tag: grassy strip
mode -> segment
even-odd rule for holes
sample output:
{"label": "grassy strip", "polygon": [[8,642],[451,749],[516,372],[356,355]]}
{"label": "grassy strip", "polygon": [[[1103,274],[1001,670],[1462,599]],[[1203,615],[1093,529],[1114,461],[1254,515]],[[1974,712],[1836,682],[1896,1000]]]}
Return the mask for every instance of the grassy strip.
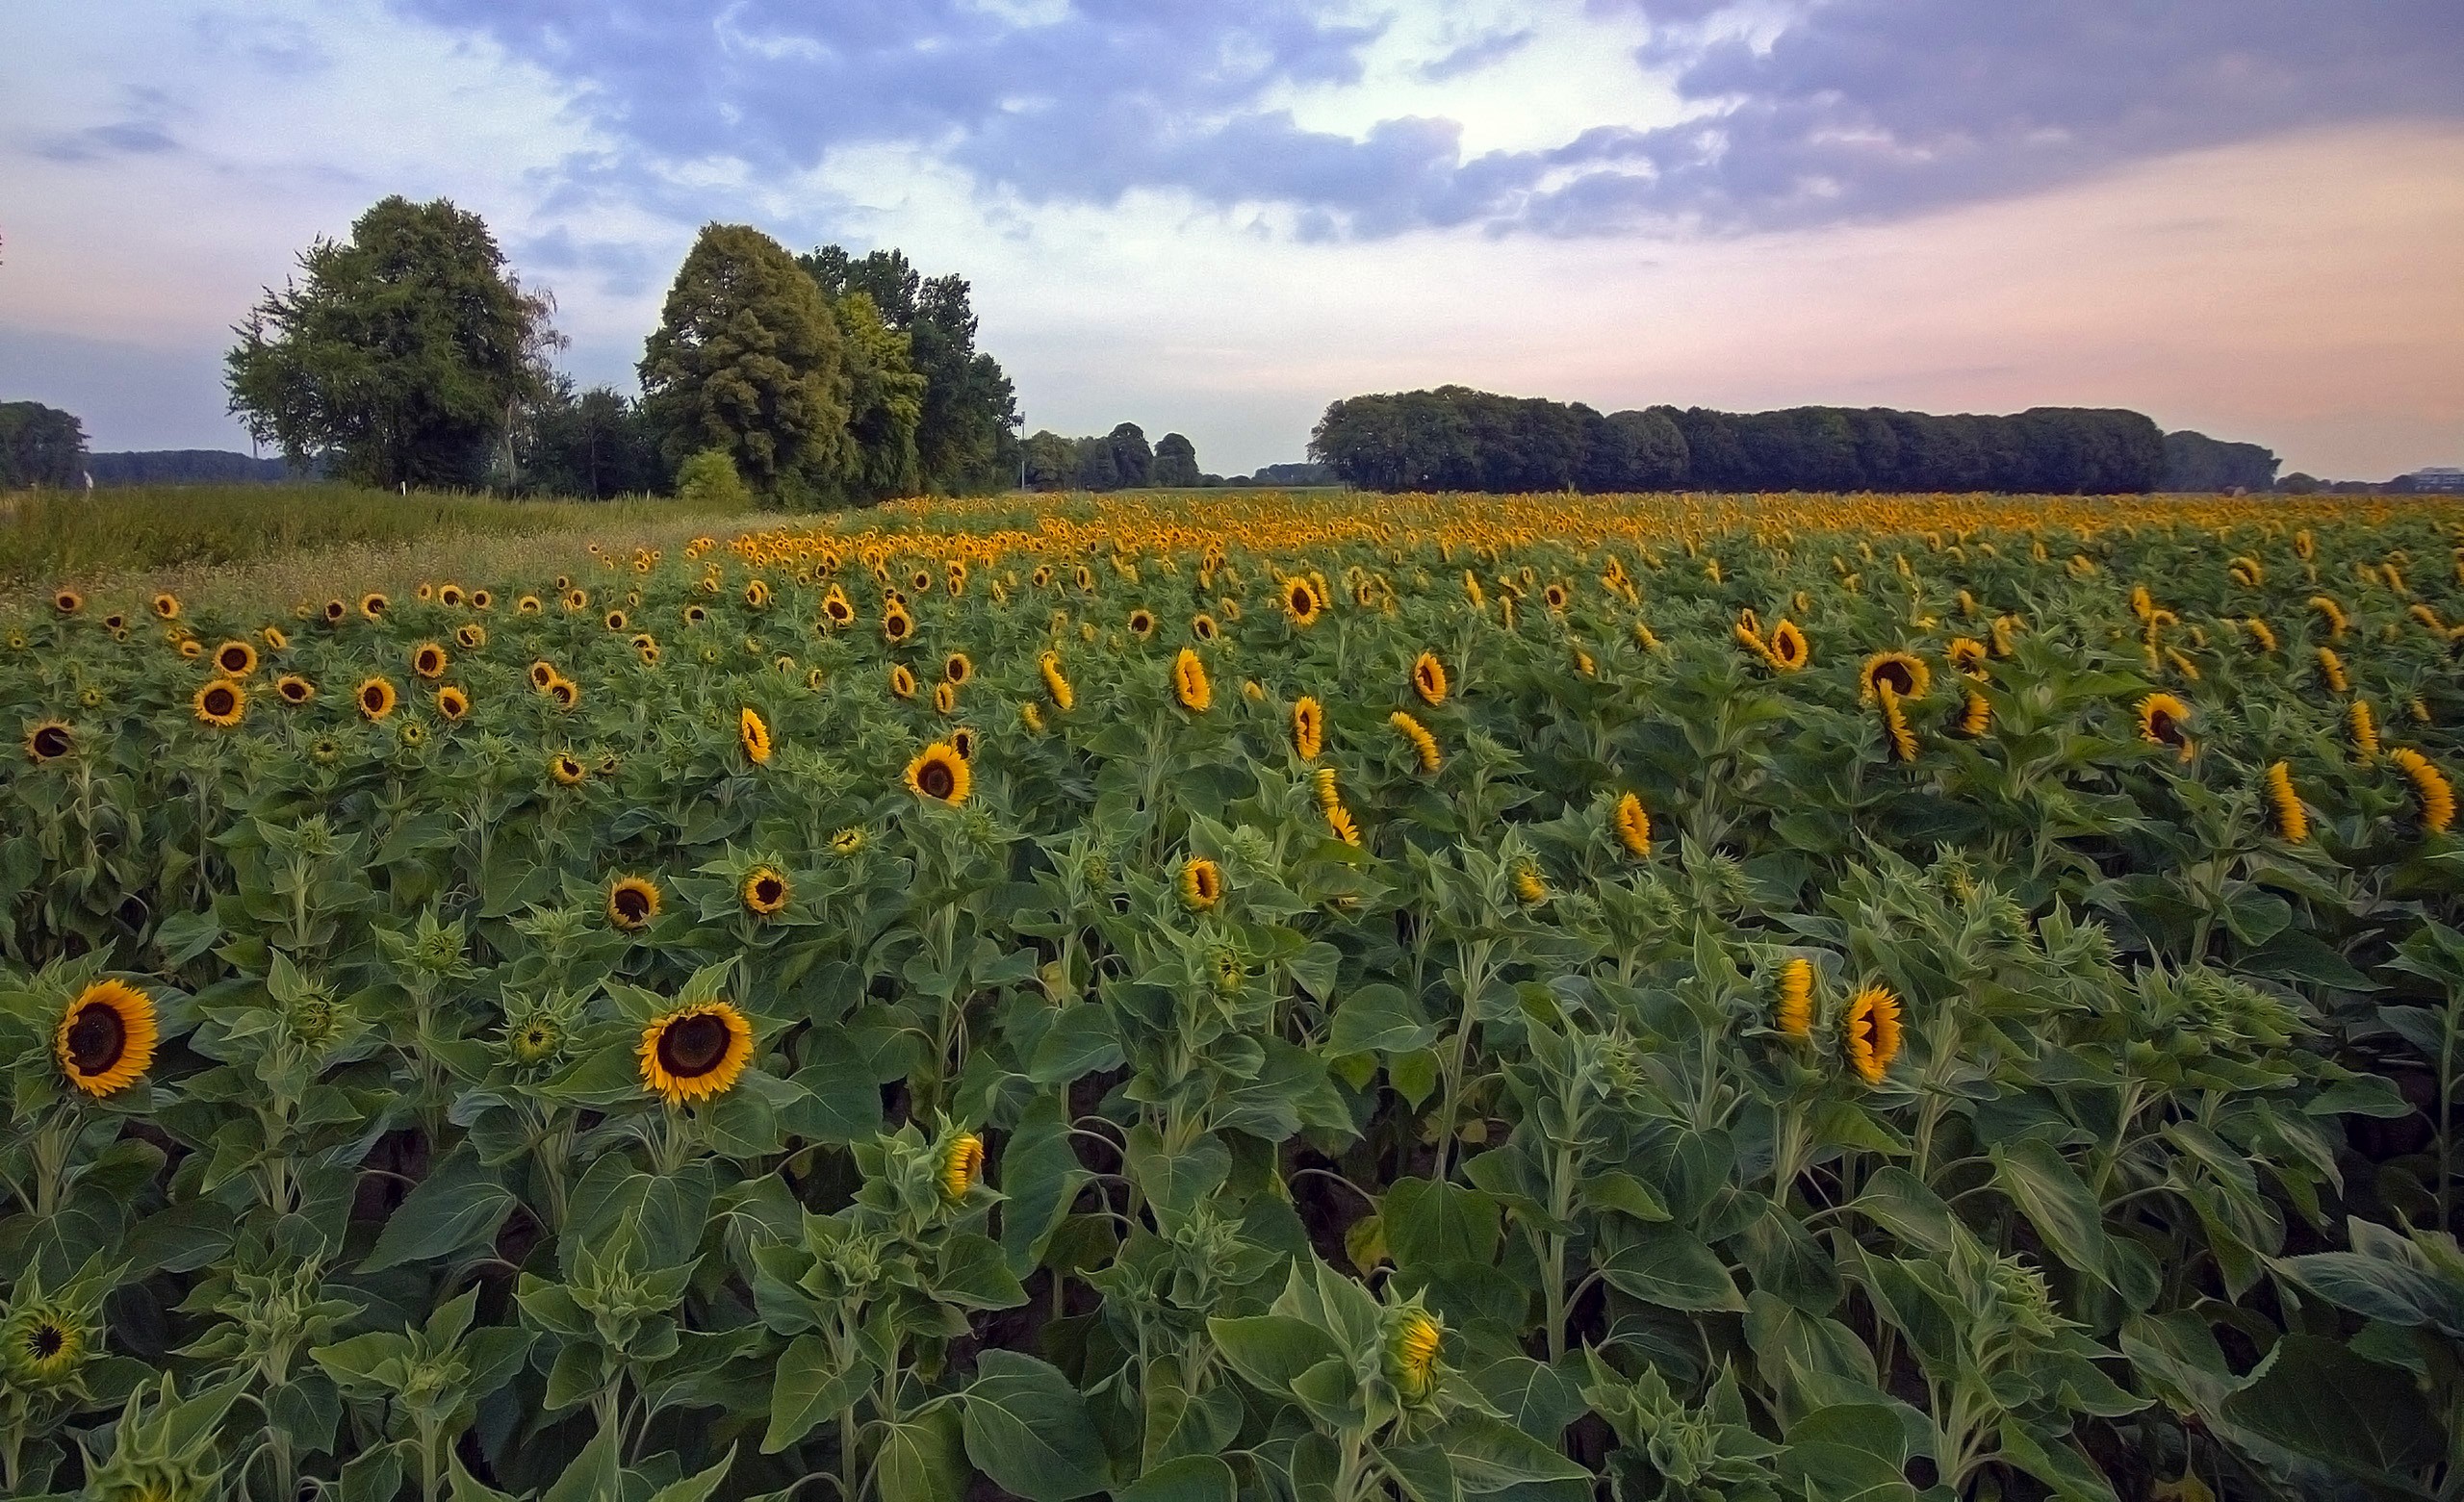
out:
{"label": "grassy strip", "polygon": [[212,568],[318,548],[390,547],[434,535],[514,536],[633,525],[694,517],[695,510],[681,501],[645,498],[598,503],[552,500],[507,500],[429,493],[398,494],[340,484],[288,486],[162,486],[99,492],[31,492],[0,496],[0,590],[13,593],[67,584],[90,588],[116,574],[186,568]]}

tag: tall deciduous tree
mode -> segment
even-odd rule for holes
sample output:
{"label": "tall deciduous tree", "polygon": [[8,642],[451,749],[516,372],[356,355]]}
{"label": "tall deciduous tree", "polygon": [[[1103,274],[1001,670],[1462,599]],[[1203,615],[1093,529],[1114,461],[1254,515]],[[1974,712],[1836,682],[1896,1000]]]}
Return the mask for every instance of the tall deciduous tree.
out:
{"label": "tall deciduous tree", "polygon": [[928,382],[911,364],[910,336],[886,325],[868,293],[858,289],[836,298],[833,306],[848,357],[851,451],[846,469],[846,489],[855,499],[873,500],[914,494],[922,487],[917,436]]}
{"label": "tall deciduous tree", "polygon": [[1147,483],[1160,487],[1194,487],[1200,484],[1202,476],[1192,442],[1179,432],[1169,432],[1156,443]]}
{"label": "tall deciduous tree", "polygon": [[295,464],[317,460],[338,476],[378,485],[475,483],[488,473],[494,451],[520,409],[546,383],[552,303],[521,288],[482,218],[442,199],[420,205],[396,194],[376,203],[354,223],[348,241],[319,240],[299,257],[300,276],[266,293],[235,330],[241,340],[225,358],[230,405],[258,442],[277,445]]}
{"label": "tall deciduous tree", "polygon": [[923,487],[938,493],[964,494],[996,490],[1012,482],[1018,461],[1014,391],[998,362],[974,347],[978,325],[968,281],[955,274],[926,280],[896,248],[881,249],[857,258],[838,245],[824,245],[798,261],[833,300],[859,292],[869,294],[885,325],[909,337],[909,364],[926,381],[915,431],[919,477]]}
{"label": "tall deciduous tree", "polygon": [[672,464],[708,448],[724,449],[756,494],[771,504],[802,508],[842,496],[854,448],[849,430],[853,380],[838,325],[821,289],[783,246],[750,226],[714,224],[705,226],[669,289],[660,326],[649,337],[638,368],[647,413]]}

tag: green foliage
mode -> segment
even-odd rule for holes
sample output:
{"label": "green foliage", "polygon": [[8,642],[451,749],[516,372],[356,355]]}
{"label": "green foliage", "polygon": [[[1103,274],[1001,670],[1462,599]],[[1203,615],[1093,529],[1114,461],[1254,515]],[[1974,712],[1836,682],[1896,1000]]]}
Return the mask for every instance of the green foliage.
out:
{"label": "green foliage", "polygon": [[[860,258],[832,243],[797,260],[835,306],[855,293],[866,296],[884,328],[907,337],[906,367],[924,380],[913,430],[917,477],[923,489],[933,494],[968,495],[1007,490],[1015,483],[1018,459],[1014,385],[995,359],[974,347],[978,325],[969,283],[957,273],[924,279],[897,248],[877,249]],[[894,442],[879,449],[894,463],[901,453]]]}
{"label": "green foliage", "polygon": [[38,487],[64,488],[79,484],[87,454],[82,423],[74,415],[32,401],[0,402],[0,491]]}
{"label": "green foliage", "polygon": [[392,195],[366,211],[345,242],[321,239],[298,258],[304,279],[267,293],[249,312],[225,361],[232,404],[256,441],[276,445],[295,465],[316,460],[338,478],[372,486],[474,484],[484,476],[517,409],[545,387],[545,353],[554,342],[546,298],[526,293],[503,268],[503,256],[482,219],[442,199],[421,206]]}
{"label": "green foliage", "polygon": [[742,510],[750,507],[754,496],[739,475],[733,458],[726,448],[706,448],[685,459],[677,471],[677,491],[679,499],[695,506],[723,510]]}

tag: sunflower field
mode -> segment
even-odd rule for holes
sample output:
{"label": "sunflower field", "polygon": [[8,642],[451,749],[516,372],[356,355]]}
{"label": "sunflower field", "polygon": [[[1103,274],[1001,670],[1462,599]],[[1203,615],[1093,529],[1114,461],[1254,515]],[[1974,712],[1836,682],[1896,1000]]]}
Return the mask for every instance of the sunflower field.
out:
{"label": "sunflower field", "polygon": [[72,587],[0,624],[0,1493],[137,1502],[703,1502],[706,1498],[1226,1502],[2457,1496],[2464,1476],[2464,1257],[2456,1242],[2464,877],[2451,778],[2464,773],[2464,508],[2435,502],[1954,497],[1157,497],[913,503],[656,552],[603,548],[579,577],[471,579],[226,614]]}

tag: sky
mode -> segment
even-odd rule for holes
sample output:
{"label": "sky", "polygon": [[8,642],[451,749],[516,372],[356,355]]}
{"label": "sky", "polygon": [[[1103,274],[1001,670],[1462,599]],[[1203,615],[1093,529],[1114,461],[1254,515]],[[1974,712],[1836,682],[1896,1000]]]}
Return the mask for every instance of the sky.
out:
{"label": "sky", "polygon": [[1749,410],[1814,402],[1994,413],[2042,404],[2133,406],[2166,425],[2270,445],[2292,470],[2367,480],[2464,458],[2464,17],[2453,0],[259,0],[0,3],[0,395],[77,412],[94,447],[247,447],[220,383],[231,326],[318,236],[340,237],[380,196],[446,197],[485,216],[526,286],[552,293],[569,371],[627,390],[675,268],[705,222],[753,223],[792,248],[900,246],[926,274],[960,271],[1032,429],[1183,431],[1217,473],[1300,459],[1314,421],[1337,396],[1453,383],[1616,408],[1666,403]]}

